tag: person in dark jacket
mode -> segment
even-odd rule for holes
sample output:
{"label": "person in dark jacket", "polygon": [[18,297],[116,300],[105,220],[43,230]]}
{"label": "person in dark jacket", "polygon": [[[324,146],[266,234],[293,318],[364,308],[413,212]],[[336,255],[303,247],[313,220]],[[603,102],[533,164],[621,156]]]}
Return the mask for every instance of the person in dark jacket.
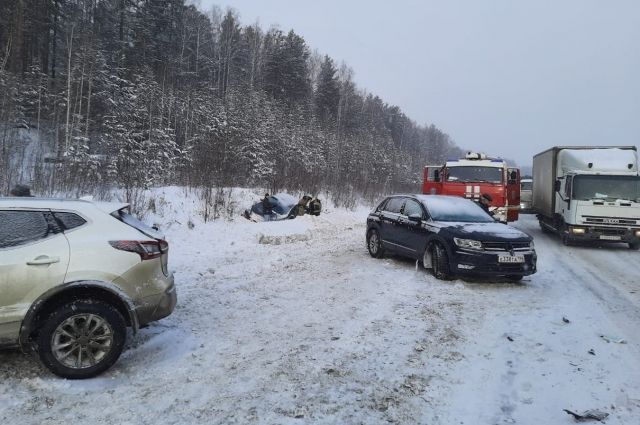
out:
{"label": "person in dark jacket", "polygon": [[309,214],[316,216],[320,215],[322,209],[322,205],[320,200],[316,197],[317,198],[312,199],[309,204],[308,209]]}
{"label": "person in dark jacket", "polygon": [[262,203],[264,215],[269,215],[273,213],[273,206],[270,199],[270,196],[267,192],[262,200]]}
{"label": "person in dark jacket", "polygon": [[493,217],[493,212],[489,210],[490,204],[492,200],[492,198],[489,194],[485,193],[480,196],[478,204],[486,213]]}

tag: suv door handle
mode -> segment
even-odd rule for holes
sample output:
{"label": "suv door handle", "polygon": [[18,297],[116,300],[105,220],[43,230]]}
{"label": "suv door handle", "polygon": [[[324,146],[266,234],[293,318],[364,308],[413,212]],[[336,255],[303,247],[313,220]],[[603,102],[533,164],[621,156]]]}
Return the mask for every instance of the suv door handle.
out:
{"label": "suv door handle", "polygon": [[47,265],[60,262],[60,258],[58,257],[51,257],[44,255],[40,256],[39,256],[32,260],[27,262],[26,264],[29,265]]}

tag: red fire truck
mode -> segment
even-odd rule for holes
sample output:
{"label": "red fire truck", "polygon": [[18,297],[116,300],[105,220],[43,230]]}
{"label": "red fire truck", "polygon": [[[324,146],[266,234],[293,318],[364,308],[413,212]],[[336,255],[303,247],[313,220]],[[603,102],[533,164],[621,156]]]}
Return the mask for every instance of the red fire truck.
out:
{"label": "red fire truck", "polygon": [[489,158],[484,154],[468,152],[464,158],[455,160],[448,160],[444,165],[426,166],[424,172],[423,194],[436,194],[460,196],[478,201],[482,194],[489,194],[492,200],[490,209],[494,210],[494,217],[502,222],[517,221],[520,203],[520,171],[516,168],[509,168],[504,160],[500,159]]}

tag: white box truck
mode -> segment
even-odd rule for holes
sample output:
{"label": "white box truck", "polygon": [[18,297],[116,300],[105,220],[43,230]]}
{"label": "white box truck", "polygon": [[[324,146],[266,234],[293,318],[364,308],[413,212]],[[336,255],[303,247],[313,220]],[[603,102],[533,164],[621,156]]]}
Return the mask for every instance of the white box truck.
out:
{"label": "white box truck", "polygon": [[533,171],[532,209],[536,213],[543,231],[555,232],[561,236],[563,243],[569,244],[575,241],[584,240],[627,243],[631,249],[640,249],[640,181],[636,146],[597,147],[577,146],[557,146],[540,153],[533,157]]}

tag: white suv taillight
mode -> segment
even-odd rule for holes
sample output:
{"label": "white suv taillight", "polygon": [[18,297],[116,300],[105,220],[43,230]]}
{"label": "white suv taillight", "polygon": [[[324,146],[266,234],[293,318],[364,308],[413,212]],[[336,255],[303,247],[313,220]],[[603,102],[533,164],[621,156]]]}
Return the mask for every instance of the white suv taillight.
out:
{"label": "white suv taillight", "polygon": [[168,251],[168,244],[165,240],[147,241],[125,240],[120,240],[116,241],[109,241],[109,244],[114,248],[120,250],[139,254],[142,261],[158,258]]}

